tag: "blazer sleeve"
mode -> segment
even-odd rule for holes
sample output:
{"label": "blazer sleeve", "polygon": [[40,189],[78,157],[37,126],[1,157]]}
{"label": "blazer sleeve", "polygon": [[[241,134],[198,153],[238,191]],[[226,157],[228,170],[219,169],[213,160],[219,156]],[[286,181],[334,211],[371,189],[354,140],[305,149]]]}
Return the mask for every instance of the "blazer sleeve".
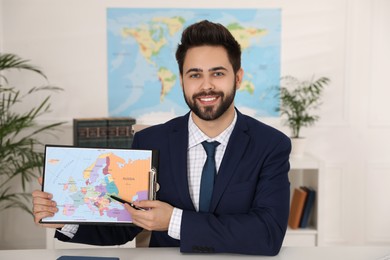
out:
{"label": "blazer sleeve", "polygon": [[128,226],[118,226],[88,225],[80,225],[74,237],[71,239],[65,235],[59,232],[55,232],[55,238],[59,239],[60,241],[76,243],[80,243],[94,245],[110,246],[111,245],[119,245],[124,244],[134,239],[134,238],[142,229],[138,227]]}
{"label": "blazer sleeve", "polygon": [[[276,255],[280,250],[287,227],[289,208],[290,184],[288,179],[289,163],[289,154],[291,150],[291,143],[288,137],[285,136],[279,139],[279,144],[268,153],[264,160],[258,168],[256,173],[259,177],[254,191],[253,200],[247,212],[225,214],[221,208],[221,213],[217,212],[204,214],[187,210],[183,211],[181,231],[181,252],[217,252],[238,253],[260,255]],[[240,203],[239,191],[236,196],[237,196],[232,203]],[[224,204],[217,207],[223,208]]]}

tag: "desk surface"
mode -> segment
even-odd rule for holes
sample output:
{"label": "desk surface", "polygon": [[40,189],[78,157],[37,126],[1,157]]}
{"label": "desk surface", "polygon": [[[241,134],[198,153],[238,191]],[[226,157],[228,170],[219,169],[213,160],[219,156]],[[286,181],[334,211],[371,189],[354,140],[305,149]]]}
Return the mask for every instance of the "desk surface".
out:
{"label": "desk surface", "polygon": [[54,260],[63,255],[114,257],[118,257],[122,260],[152,259],[165,260],[177,260],[182,259],[189,260],[210,259],[208,258],[219,259],[250,259],[295,260],[315,259],[318,260],[341,259],[366,260],[390,260],[390,246],[388,247],[283,247],[277,257],[255,256],[224,254],[184,254],[180,253],[178,248],[123,248],[97,249],[47,250],[43,249],[35,250],[6,250],[0,251],[0,260],[7,260],[24,259],[33,260],[50,259]]}

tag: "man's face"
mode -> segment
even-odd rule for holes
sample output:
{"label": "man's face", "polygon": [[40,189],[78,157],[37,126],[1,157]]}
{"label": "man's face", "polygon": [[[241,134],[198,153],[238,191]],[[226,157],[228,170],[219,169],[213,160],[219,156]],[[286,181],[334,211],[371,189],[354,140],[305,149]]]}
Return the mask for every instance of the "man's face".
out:
{"label": "man's face", "polygon": [[181,80],[185,100],[190,109],[200,118],[204,120],[215,120],[225,113],[229,108],[233,110],[233,103],[237,86],[239,86],[242,78],[242,69],[235,75],[231,64],[230,64],[226,50],[222,47],[205,46],[191,48],[187,52],[183,66],[183,73]]}

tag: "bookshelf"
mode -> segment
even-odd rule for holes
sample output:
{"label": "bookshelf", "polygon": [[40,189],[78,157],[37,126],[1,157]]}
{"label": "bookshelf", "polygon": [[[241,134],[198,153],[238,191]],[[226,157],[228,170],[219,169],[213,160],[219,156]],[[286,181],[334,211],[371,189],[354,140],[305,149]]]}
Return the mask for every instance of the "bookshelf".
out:
{"label": "bookshelf", "polygon": [[133,127],[136,122],[135,118],[127,117],[108,117],[106,118],[75,118],[73,121],[73,145],[81,147],[92,147],[125,148],[130,148],[133,140]]}
{"label": "bookshelf", "polygon": [[283,246],[317,246],[321,245],[321,224],[322,196],[322,192],[320,183],[322,182],[321,164],[322,164],[320,160],[314,156],[305,154],[304,156],[298,158],[290,157],[290,170],[289,174],[290,184],[290,201],[292,197],[294,189],[301,186],[307,186],[313,188],[316,192],[316,196],[312,212],[311,211],[308,228],[302,228],[294,229],[288,228],[283,244]]}

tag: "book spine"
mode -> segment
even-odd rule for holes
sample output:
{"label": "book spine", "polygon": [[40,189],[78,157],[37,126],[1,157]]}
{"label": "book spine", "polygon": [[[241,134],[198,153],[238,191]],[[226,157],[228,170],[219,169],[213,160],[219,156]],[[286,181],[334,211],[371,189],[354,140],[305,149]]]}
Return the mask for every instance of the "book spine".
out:
{"label": "book spine", "polygon": [[306,187],[300,187],[307,192],[307,196],[303,210],[302,216],[301,218],[299,227],[301,228],[305,228],[307,227],[309,223],[309,219],[312,211],[313,211],[313,207],[315,200],[315,195],[316,193],[314,189]]}
{"label": "book spine", "polygon": [[127,119],[108,120],[108,147],[117,148],[131,148],[132,143],[133,139],[133,125],[135,124],[135,120],[130,118],[128,119]]}
{"label": "book spine", "polygon": [[295,229],[299,228],[300,221],[302,216],[304,206],[307,195],[307,192],[300,188],[295,188],[294,191],[291,203],[290,213],[289,217],[288,224],[290,228]]}
{"label": "book spine", "polygon": [[75,119],[73,127],[74,129],[74,135],[73,137],[74,145],[80,147],[107,147],[108,143],[107,142],[107,135],[108,131],[107,126],[107,120],[79,120]]}

